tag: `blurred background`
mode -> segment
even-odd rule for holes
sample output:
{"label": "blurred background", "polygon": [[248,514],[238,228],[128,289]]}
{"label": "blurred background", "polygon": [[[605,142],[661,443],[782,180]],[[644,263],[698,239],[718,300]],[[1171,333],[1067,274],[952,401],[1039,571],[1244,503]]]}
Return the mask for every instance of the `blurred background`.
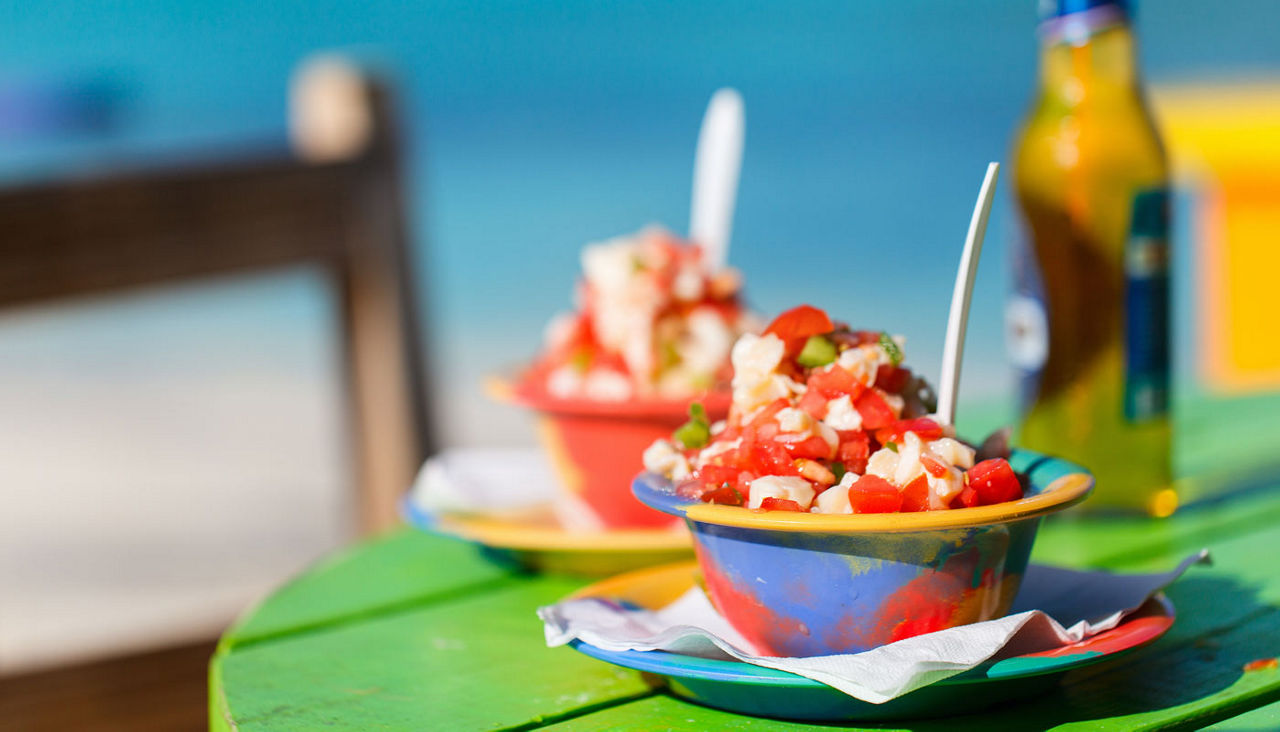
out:
{"label": "blurred background", "polygon": [[[547,317],[569,306],[581,245],[657,222],[686,231],[694,143],[708,96],[720,85],[737,87],[746,101],[747,138],[730,261],[744,272],[749,303],[767,315],[804,300],[853,323],[904,334],[910,363],[935,379],[958,252],[986,162],[1004,159],[1036,85],[1035,0],[820,2],[320,2],[47,2],[0,5],[0,179],[19,213],[37,205],[25,196],[121,175],[132,181],[242,166],[249,181],[292,175],[310,165],[360,176],[362,192],[397,204],[404,229],[386,234],[405,248],[374,256],[381,275],[330,274],[327,256],[254,257],[277,239],[270,227],[244,234],[236,262],[172,268],[176,275],[44,289],[1,299],[0,384],[0,683],[12,705],[26,683],[117,659],[187,647],[193,687],[202,690],[207,643],[256,598],[358,533],[351,433],[368,444],[376,404],[399,400],[426,426],[418,446],[532,445],[531,421],[483,396],[481,380],[534,354]],[[1251,334],[1278,331],[1264,282],[1223,252],[1250,252],[1248,262],[1277,261],[1268,231],[1280,201],[1280,5],[1264,0],[1165,0],[1136,8],[1141,61],[1179,178],[1174,247],[1175,376],[1180,393],[1250,394],[1280,385],[1280,357]],[[1002,310],[1009,282],[1006,248],[1020,232],[1007,181],[994,211],[976,290],[961,406],[993,425],[1012,416],[1014,387],[1004,354]],[[363,318],[406,301],[414,305],[394,326],[414,332],[426,357],[395,352],[428,387],[378,390],[379,370],[349,352],[375,352],[387,334],[366,336]],[[219,190],[231,203],[192,224],[196,261],[217,256],[222,245],[193,233],[253,213],[246,191],[228,177]],[[342,110],[371,101],[376,119],[346,119]],[[390,287],[397,302],[363,308],[362,303]],[[1247,190],[1236,210],[1212,193]],[[376,95],[341,69],[367,71]],[[318,223],[328,212],[319,193],[311,204]],[[349,218],[315,225],[329,235]]]}

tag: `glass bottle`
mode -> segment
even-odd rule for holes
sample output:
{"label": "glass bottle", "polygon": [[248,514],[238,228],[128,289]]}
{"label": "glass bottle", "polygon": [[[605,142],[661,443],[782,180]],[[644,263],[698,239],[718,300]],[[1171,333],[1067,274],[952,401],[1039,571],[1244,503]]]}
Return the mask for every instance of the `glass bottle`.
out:
{"label": "glass bottle", "polygon": [[1011,357],[1021,376],[1023,413],[1016,441],[1025,447],[1070,459],[1092,470],[1098,483],[1087,507],[1141,510],[1167,516],[1178,506],[1170,474],[1168,287],[1168,169],[1165,152],[1142,94],[1127,3],[1116,0],[1042,0],[1040,87],[1014,151],[1013,183],[1025,223],[1025,237],[1014,253],[1015,290],[1005,314]]}

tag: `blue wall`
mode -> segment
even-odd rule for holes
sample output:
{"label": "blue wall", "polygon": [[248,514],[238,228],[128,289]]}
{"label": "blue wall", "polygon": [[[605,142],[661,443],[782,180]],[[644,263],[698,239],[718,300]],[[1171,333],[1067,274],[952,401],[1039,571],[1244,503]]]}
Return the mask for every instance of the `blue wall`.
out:
{"label": "blue wall", "polygon": [[[802,300],[825,306],[842,319],[907,334],[909,359],[934,376],[955,262],[985,162],[1004,158],[1035,81],[1034,0],[777,2],[185,2],[43,2],[0,8],[0,80],[103,78],[121,93],[120,124],[108,134],[0,141],[0,175],[9,181],[214,147],[283,140],[286,80],[298,61],[314,51],[344,49],[389,68],[400,80],[411,125],[417,267],[429,296],[435,359],[448,378],[472,379],[494,362],[515,362],[535,350],[542,321],[567,305],[581,244],[659,221],[679,230],[686,228],[692,149],[706,98],[719,85],[737,86],[747,102],[747,146],[731,261],[746,273],[751,302],[768,314]],[[1275,74],[1280,67],[1280,2],[1163,0],[1139,8],[1143,64],[1154,82]],[[1005,244],[1017,233],[1010,199],[999,199],[979,279],[966,369],[966,389],[974,396],[1006,390],[1000,311],[1006,283]],[[286,319],[253,327],[290,327]]]}

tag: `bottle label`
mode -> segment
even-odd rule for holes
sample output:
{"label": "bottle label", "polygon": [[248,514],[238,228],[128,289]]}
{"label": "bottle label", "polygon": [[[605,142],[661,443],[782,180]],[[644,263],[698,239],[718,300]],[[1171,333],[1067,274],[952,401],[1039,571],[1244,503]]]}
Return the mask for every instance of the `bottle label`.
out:
{"label": "bottle label", "polygon": [[1169,231],[1169,192],[1162,188],[1141,191],[1134,197],[1124,262],[1125,282],[1124,351],[1125,359],[1124,414],[1129,420],[1139,422],[1162,416],[1168,412],[1170,351],[1169,340]]}
{"label": "bottle label", "polygon": [[1019,385],[1019,401],[1024,411],[1033,404],[1038,394],[1041,371],[1048,357],[1049,345],[1049,328],[1044,301],[1043,287],[1035,257],[1030,248],[1028,238],[1022,238],[1011,248],[1011,261],[1014,278],[1014,291],[1006,303],[1005,316],[1005,333],[1009,359],[1017,373]]}

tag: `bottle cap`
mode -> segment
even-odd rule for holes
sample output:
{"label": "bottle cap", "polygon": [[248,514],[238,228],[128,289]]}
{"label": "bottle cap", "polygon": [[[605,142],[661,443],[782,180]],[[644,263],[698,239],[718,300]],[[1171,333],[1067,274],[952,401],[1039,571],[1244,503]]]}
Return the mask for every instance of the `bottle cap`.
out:
{"label": "bottle cap", "polygon": [[1098,8],[1106,7],[1118,10],[1126,15],[1130,13],[1130,0],[1038,0],[1038,11],[1039,17],[1042,22],[1069,15],[1086,12]]}

